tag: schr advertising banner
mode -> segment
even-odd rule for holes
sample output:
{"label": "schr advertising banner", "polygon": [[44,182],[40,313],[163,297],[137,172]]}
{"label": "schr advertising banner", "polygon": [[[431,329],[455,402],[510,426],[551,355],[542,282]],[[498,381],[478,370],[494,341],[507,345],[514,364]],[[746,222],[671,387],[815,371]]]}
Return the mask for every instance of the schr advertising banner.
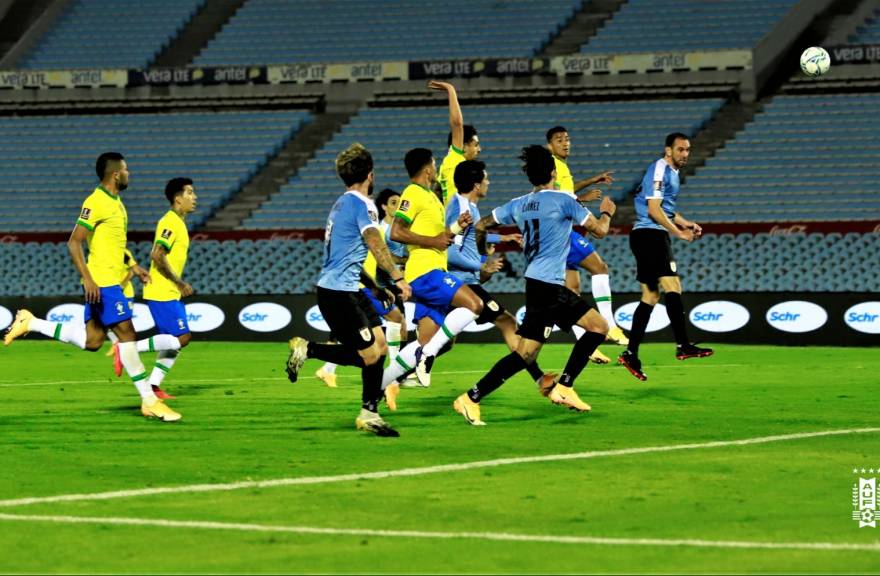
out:
{"label": "schr advertising banner", "polygon": [[[880,295],[851,293],[702,293],[683,295],[691,337],[694,341],[788,345],[880,346]],[[186,304],[188,322],[196,340],[260,341],[283,341],[295,335],[318,340],[327,339],[329,329],[316,303],[314,295],[193,296]],[[73,297],[64,298],[0,299],[0,330],[9,325],[17,308],[27,307],[39,317],[62,323],[83,322],[83,305]],[[661,301],[653,311],[648,327],[649,341],[669,341],[673,339],[668,317]],[[638,298],[637,294],[616,294],[614,302],[615,320],[624,329],[630,329]],[[501,338],[491,325],[471,325],[458,338],[464,342],[502,342]],[[153,320],[146,305],[138,301],[133,308],[135,329],[142,335],[152,335],[155,329]],[[498,294],[495,298],[521,322],[525,312],[523,294]],[[573,337],[557,330],[550,341],[569,342]],[[412,323],[414,305],[408,302],[405,307],[410,331],[414,330]]]}

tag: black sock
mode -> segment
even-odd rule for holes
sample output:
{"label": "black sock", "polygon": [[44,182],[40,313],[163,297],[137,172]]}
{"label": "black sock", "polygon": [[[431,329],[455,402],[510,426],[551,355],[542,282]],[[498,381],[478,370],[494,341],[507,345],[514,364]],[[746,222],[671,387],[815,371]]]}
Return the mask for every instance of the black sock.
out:
{"label": "black sock", "polygon": [[629,338],[628,350],[637,356],[640,344],[644,336],[654,306],[641,301],[635,311]]}
{"label": "black sock", "polygon": [[353,350],[342,344],[320,344],[309,341],[307,355],[310,358],[314,358],[339,365],[364,367],[363,360],[356,350]]}
{"label": "black sock", "polygon": [[689,343],[686,327],[684,311],[682,299],[680,293],[672,292],[665,293],[664,301],[666,306],[666,310],[673,330],[675,339],[678,345],[683,345]]}
{"label": "black sock", "polygon": [[381,356],[374,364],[362,367],[362,407],[371,412],[378,412],[378,405],[383,396],[382,385],[385,356]]}
{"label": "black sock", "polygon": [[590,356],[595,350],[605,339],[605,335],[595,332],[587,331],[576,341],[563,372],[559,379],[559,384],[569,387],[573,386],[575,380],[587,365]]}
{"label": "black sock", "polygon": [[472,401],[477,402],[501,386],[507,380],[526,367],[526,363],[522,357],[515,352],[511,352],[496,363],[493,367],[467,394]]}
{"label": "black sock", "polygon": [[534,363],[526,365],[526,369],[533,380],[536,381],[540,380],[543,376],[543,371],[539,367],[536,360]]}

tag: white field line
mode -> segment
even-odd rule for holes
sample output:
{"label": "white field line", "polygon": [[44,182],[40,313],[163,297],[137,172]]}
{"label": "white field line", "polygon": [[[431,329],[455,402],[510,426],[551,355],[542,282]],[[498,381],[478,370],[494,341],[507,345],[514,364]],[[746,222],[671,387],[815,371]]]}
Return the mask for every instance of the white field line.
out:
{"label": "white field line", "polygon": [[61,495],[0,500],[0,507],[12,507],[37,504],[82,501],[93,501],[150,496],[165,494],[196,493],[301,485],[327,484],[363,480],[379,480],[398,477],[408,477],[532,463],[577,460],[713,448],[756,445],[822,437],[873,433],[880,432],[880,428],[871,428],[831,430],[758,437],[737,440],[721,441],[622,449],[508,458],[382,471],[355,473],[330,476],[315,476],[255,481],[251,480],[229,483],[201,484]]}
{"label": "white field line", "polygon": [[[82,384],[99,385],[115,385],[127,382],[127,378],[111,379],[108,375],[107,379],[42,381],[31,382],[7,381],[0,381],[0,388]],[[247,377],[186,379],[181,383],[224,383],[270,381],[286,381],[286,376],[276,377]],[[695,363],[687,365],[688,369],[695,368],[725,368],[753,366],[749,364],[699,364]],[[486,374],[487,368],[480,370],[446,371],[432,371],[432,375],[439,375]],[[667,365],[652,365],[650,369],[661,368],[678,368],[683,364],[669,364]],[[345,379],[349,378],[354,379],[361,378],[360,374],[337,374],[337,377]],[[300,376],[298,380],[317,380],[316,376]],[[562,371],[562,367],[548,369],[557,372]]]}
{"label": "white field line", "polygon": [[288,533],[314,535],[334,535],[368,537],[434,539],[440,540],[469,539],[496,541],[615,546],[639,546],[795,550],[836,551],[861,551],[880,552],[880,542],[864,543],[800,542],[721,541],[689,539],[620,538],[521,534],[486,532],[460,532],[325,528],[305,526],[288,526],[202,521],[186,521],[138,518],[22,515],[0,513],[0,520],[5,521],[138,526],[170,528],[243,531],[250,532]]}

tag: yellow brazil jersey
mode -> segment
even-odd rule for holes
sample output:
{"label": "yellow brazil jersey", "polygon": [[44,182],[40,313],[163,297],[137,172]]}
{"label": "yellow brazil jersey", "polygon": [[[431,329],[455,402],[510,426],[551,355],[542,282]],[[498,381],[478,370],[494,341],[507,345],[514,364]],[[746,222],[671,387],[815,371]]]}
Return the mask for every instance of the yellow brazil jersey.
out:
{"label": "yellow brazil jersey", "polygon": [[[371,251],[368,250],[366,258],[363,265],[363,269],[366,274],[375,281],[377,270],[377,262]],[[389,224],[382,219],[379,223],[379,229],[384,243],[386,231],[389,226]]]}
{"label": "yellow brazil jersey", "polygon": [[130,270],[134,265],[134,257],[128,248],[124,250],[125,258],[124,256],[125,269],[120,282],[122,287],[124,296],[127,298],[132,299],[135,297],[135,293],[132,281],[132,276],[130,276]]}
{"label": "yellow brazil jersey", "polygon": [[84,201],[77,224],[89,230],[87,240],[89,253],[87,260],[87,267],[95,283],[101,288],[119,285],[127,270],[124,260],[127,232],[127,214],[123,204],[118,195],[113,195],[100,186]]}
{"label": "yellow brazil jersey", "polygon": [[556,182],[557,189],[574,193],[574,183],[572,175],[565,161],[554,155],[555,168],[557,173]]}
{"label": "yellow brazil jersey", "polygon": [[[159,244],[168,250],[167,259],[171,269],[178,277],[182,277],[187,258],[190,241],[188,231],[184,220],[171,209],[157,223],[154,244]],[[143,295],[145,300],[162,301],[179,300],[182,296],[176,285],[159,271],[155,263],[151,262],[150,272],[151,282],[144,286]]]}
{"label": "yellow brazil jersey", "polygon": [[456,167],[465,160],[464,154],[463,150],[459,149],[454,146],[450,146],[447,155],[443,160],[440,167],[438,178],[442,191],[443,197],[443,205],[447,206],[452,197],[457,193],[457,189],[454,183],[454,175]]}
{"label": "yellow brazil jersey", "polygon": [[[403,220],[410,224],[410,230],[417,234],[425,236],[436,236],[446,230],[445,219],[445,211],[442,203],[433,192],[417,184],[411,184],[403,190],[395,217]],[[405,280],[409,283],[426,273],[437,269],[447,271],[447,251],[411,245],[407,245],[409,256],[405,266],[404,274]]]}

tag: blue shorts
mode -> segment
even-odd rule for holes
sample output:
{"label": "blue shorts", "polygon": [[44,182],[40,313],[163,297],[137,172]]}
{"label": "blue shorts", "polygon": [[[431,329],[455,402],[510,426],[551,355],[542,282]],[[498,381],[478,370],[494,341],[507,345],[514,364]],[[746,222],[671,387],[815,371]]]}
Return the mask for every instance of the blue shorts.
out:
{"label": "blue shorts", "polygon": [[383,317],[390,313],[394,309],[395,305],[393,301],[387,306],[375,296],[371,290],[367,288],[362,288],[362,291],[379,316]]}
{"label": "blue shorts", "polygon": [[105,327],[110,327],[127,320],[132,320],[132,305],[130,300],[126,298],[120,286],[100,287],[100,302],[96,303],[86,303],[84,310],[84,320],[87,324],[91,319],[96,319]]}
{"label": "blue shorts", "polygon": [[147,300],[146,303],[155,322],[158,333],[179,336],[190,332],[187,320],[187,316],[183,302],[179,300],[165,301],[157,301]]}
{"label": "blue shorts", "polygon": [[565,267],[569,270],[578,270],[581,262],[596,251],[590,240],[579,234],[573,230],[570,235],[570,248]]}
{"label": "blue shorts", "polygon": [[442,270],[433,270],[410,282],[416,303],[414,319],[416,323],[420,318],[429,317],[439,326],[443,324],[443,320],[448,312],[455,293],[464,285],[462,281],[454,276]]}

